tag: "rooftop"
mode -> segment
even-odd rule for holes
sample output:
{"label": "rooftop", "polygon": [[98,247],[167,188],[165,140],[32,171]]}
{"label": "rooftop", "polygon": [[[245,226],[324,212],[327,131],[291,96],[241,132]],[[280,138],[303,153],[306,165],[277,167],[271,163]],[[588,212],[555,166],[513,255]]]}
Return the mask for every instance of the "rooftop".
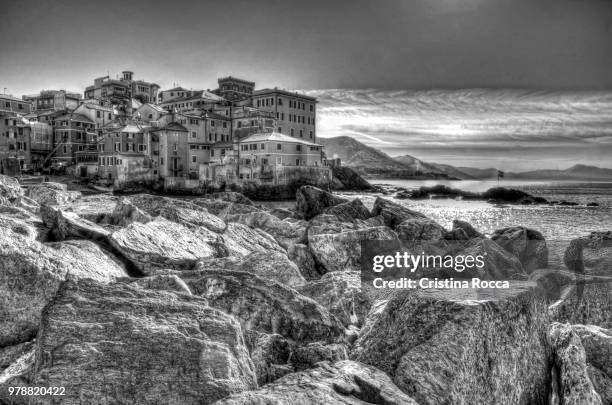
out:
{"label": "rooftop", "polygon": [[253,96],[265,95],[270,94],[282,94],[288,96],[301,98],[313,102],[317,102],[317,99],[314,97],[308,96],[298,92],[294,92],[275,88],[273,89],[268,88],[257,90],[253,92]]}
{"label": "rooftop", "polygon": [[298,138],[291,137],[277,132],[272,132],[270,133],[259,133],[253,134],[241,140],[240,139],[240,143],[251,142],[261,142],[265,141],[280,142],[284,142],[297,143],[305,145],[314,146],[321,146],[321,145],[303,140]]}
{"label": "rooftop", "polygon": [[226,101],[223,97],[217,95],[211,92],[203,90],[198,90],[200,91],[195,91],[191,94],[186,96],[179,97],[174,99],[162,102],[161,104],[166,104],[192,100],[199,99],[205,99],[213,101]]}
{"label": "rooftop", "polygon": [[248,84],[252,86],[256,86],[254,82],[243,79],[237,78],[232,76],[228,76],[226,77],[220,78],[218,79],[218,83],[220,83],[230,81],[240,82],[246,84]]}

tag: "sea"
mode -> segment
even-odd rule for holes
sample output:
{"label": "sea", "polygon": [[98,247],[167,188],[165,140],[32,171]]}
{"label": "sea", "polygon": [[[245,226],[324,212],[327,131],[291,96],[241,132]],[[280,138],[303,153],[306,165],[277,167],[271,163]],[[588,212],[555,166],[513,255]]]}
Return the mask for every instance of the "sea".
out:
{"label": "sea", "polygon": [[[454,219],[466,220],[483,233],[491,235],[497,229],[513,226],[525,226],[538,230],[548,239],[567,240],[586,235],[593,231],[612,231],[612,182],[540,181],[515,181],[511,180],[471,181],[407,180],[378,179],[370,181],[374,184],[416,189],[422,186],[432,186],[440,184],[467,191],[481,192],[493,187],[503,187],[520,189],[533,195],[543,197],[549,200],[564,200],[578,203],[578,206],[538,205],[525,206],[521,205],[494,205],[484,201],[445,199],[427,199],[423,200],[395,199],[394,194],[386,195],[375,193],[348,193],[343,195],[349,198],[359,197],[370,209],[378,195],[383,196],[409,208],[423,213],[447,228],[451,228]],[[600,204],[596,207],[586,207],[589,202]]]}

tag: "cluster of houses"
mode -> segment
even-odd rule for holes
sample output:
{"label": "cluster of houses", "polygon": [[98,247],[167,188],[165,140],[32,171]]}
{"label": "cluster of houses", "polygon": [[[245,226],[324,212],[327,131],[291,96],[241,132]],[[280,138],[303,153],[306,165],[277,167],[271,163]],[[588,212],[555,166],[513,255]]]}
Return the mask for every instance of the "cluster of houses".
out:
{"label": "cluster of houses", "polygon": [[46,90],[19,98],[0,93],[0,170],[3,174],[16,175],[29,172],[58,171],[81,177],[94,178],[119,187],[129,184],[162,182],[166,188],[193,188],[205,185],[239,184],[246,181],[264,184],[285,184],[305,176],[317,178],[317,183],[332,175],[321,144],[316,143],[316,98],[275,88],[256,90],[254,82],[232,77],[218,78],[218,88],[213,90],[189,90],[183,87],[161,90],[157,84],[133,79],[133,72],[123,71],[121,78],[99,77],[85,89],[84,95],[63,90]]}

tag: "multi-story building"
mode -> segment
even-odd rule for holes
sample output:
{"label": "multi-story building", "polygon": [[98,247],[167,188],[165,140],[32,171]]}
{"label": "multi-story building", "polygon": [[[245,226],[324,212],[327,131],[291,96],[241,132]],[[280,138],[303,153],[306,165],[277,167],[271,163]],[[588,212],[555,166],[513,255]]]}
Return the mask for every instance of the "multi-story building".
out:
{"label": "multi-story building", "polygon": [[240,164],[251,165],[312,166],[318,166],[322,165],[322,146],[318,144],[299,139],[293,138],[286,135],[274,132],[260,133],[251,135],[239,141],[240,160]]}
{"label": "multi-story building", "polygon": [[276,126],[276,121],[274,113],[270,111],[265,111],[252,107],[243,106],[239,107],[232,107],[231,111],[232,127],[232,140],[240,140],[254,133],[268,132],[272,132]]}
{"label": "multi-story building", "polygon": [[31,113],[31,102],[17,98],[11,95],[4,94],[0,94],[0,113],[14,113],[24,115]]}
{"label": "multi-story building", "polygon": [[74,92],[70,92],[63,90],[42,90],[39,94],[23,96],[23,100],[31,103],[33,112],[42,113],[42,112],[67,110],[71,111],[77,108],[81,100],[81,94]]}
{"label": "multi-story building", "polygon": [[224,103],[226,100],[218,95],[208,91],[201,90],[197,91],[186,91],[184,96],[170,98],[169,100],[161,102],[160,106],[168,111],[175,112],[192,112],[200,110],[208,110],[212,108],[216,105]]}
{"label": "multi-story building", "polygon": [[123,71],[121,79],[112,79],[108,76],[101,77],[94,79],[94,84],[85,88],[85,98],[100,100],[110,105],[121,105],[127,108],[131,108],[131,99],[133,98],[138,100],[142,103],[157,102],[157,95],[159,88],[157,84],[140,80],[133,80],[133,72],[129,71]]}
{"label": "multi-story building", "polygon": [[159,106],[160,105],[149,103],[144,104],[134,111],[132,118],[135,120],[143,122],[151,122],[160,120],[164,116],[168,115],[171,113]]}
{"label": "multi-story building", "polygon": [[124,125],[111,125],[106,127],[104,139],[98,146],[98,175],[102,178],[120,182],[143,181],[147,182],[156,180],[158,176],[158,158],[159,154],[158,147],[159,143],[158,136],[153,133],[154,127],[135,121],[130,121]]}
{"label": "multi-story building", "polygon": [[276,89],[268,89],[258,90],[253,93],[252,99],[253,107],[265,111],[272,112],[277,120],[277,126],[275,130],[278,132],[292,137],[304,139],[310,142],[316,143],[316,98],[310,97],[299,93],[282,90]]}
{"label": "multi-story building", "polygon": [[[23,170],[33,170],[41,168],[46,159],[49,157],[53,147],[53,142],[52,127],[48,124],[36,122],[31,122],[21,116],[12,114],[5,114],[0,116],[0,165],[3,169],[7,168],[7,174],[18,174]],[[12,166],[13,172],[8,170],[8,166]],[[11,165],[7,162],[12,159]],[[13,171],[19,168],[19,172]]]}
{"label": "multi-story building", "polygon": [[63,115],[56,117],[54,121],[54,138],[55,152],[54,159],[62,162],[66,165],[72,165],[77,163],[77,152],[86,152],[79,154],[79,162],[86,163],[97,158],[94,153],[90,153],[92,145],[96,145],[98,140],[98,135],[96,131],[96,123],[85,115],[70,112]]}
{"label": "multi-story building", "polygon": [[225,99],[232,102],[247,99],[253,94],[255,83],[250,81],[229,76],[218,79],[218,88],[214,92]]}
{"label": "multi-story building", "polygon": [[172,99],[189,96],[193,93],[193,90],[189,90],[185,88],[179,86],[168,90],[164,90],[159,92],[158,97],[158,102],[161,103],[167,102],[172,100]]}

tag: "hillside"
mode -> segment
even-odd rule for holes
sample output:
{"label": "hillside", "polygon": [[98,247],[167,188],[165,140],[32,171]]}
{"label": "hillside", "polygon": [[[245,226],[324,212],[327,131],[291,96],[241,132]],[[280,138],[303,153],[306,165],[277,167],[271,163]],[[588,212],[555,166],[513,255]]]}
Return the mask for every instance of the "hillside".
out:
{"label": "hillside", "polygon": [[[360,174],[367,177],[392,178],[429,178],[446,177],[446,175],[442,174],[433,166],[425,163],[413,157],[407,155],[401,157],[397,160],[391,157],[382,151],[366,145],[348,136],[341,136],[330,138],[319,138],[317,142],[325,147],[325,151],[328,158],[336,157],[342,159],[342,164],[352,168]],[[417,173],[417,167],[419,167],[421,173]]]}

